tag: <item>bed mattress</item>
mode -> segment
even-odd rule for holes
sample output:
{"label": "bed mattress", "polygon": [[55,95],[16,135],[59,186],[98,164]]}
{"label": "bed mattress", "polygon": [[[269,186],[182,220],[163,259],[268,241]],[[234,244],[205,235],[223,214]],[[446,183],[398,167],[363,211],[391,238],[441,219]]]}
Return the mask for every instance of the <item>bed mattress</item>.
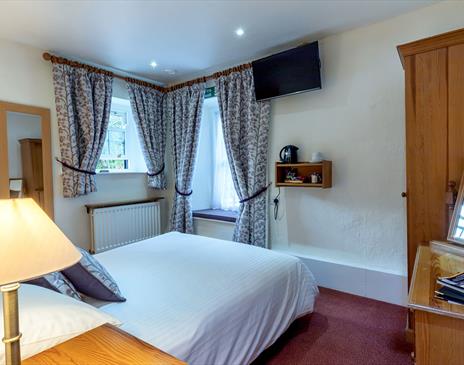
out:
{"label": "bed mattress", "polygon": [[313,275],[300,260],[294,257],[243,244],[192,235],[171,232],[160,236],[96,255],[98,259],[114,277],[127,301],[123,303],[106,303],[99,308],[123,322],[123,329],[162,350],[192,365],[237,365],[248,364],[277,339],[297,317],[312,312],[318,291]]}

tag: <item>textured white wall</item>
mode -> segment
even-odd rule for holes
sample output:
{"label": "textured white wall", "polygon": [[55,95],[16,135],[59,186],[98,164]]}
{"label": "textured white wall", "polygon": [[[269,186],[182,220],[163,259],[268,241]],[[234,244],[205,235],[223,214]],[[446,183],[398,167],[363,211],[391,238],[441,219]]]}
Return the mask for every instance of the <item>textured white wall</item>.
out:
{"label": "textured white wall", "polygon": [[[48,108],[51,110],[52,137],[52,156],[59,156],[59,146],[51,68],[51,64],[42,59],[42,50],[7,41],[0,40],[0,100]],[[144,199],[152,195],[165,196],[170,199],[162,201],[162,208],[164,213],[162,217],[162,228],[167,229],[168,203],[171,199],[172,192],[168,191],[160,193],[147,189],[145,182],[146,176],[142,174],[101,175],[97,177],[98,192],[77,199],[63,199],[62,194],[60,173],[61,169],[55,162],[53,165],[54,177],[53,181],[54,185],[55,220],[62,230],[74,243],[84,247],[89,247],[90,239],[88,217],[83,206],[88,203],[103,202],[121,200]],[[122,97],[126,94],[124,85],[115,82],[115,96]],[[169,163],[166,170],[171,171],[171,167]]]}
{"label": "textured white wall", "polygon": [[[299,159],[308,161],[313,151],[322,151],[327,159],[333,160],[333,188],[326,190],[295,188],[282,188],[280,217],[274,222],[270,207],[270,240],[272,247],[343,264],[402,274],[406,274],[406,228],[405,201],[399,196],[405,189],[405,172],[404,75],[396,49],[399,44],[464,27],[464,2],[444,2],[379,23],[328,37],[319,41],[323,71],[323,90],[273,100],[270,144],[270,180],[274,179],[274,165],[281,147],[288,144],[300,146]],[[274,187],[271,193],[271,202],[277,191]]]}

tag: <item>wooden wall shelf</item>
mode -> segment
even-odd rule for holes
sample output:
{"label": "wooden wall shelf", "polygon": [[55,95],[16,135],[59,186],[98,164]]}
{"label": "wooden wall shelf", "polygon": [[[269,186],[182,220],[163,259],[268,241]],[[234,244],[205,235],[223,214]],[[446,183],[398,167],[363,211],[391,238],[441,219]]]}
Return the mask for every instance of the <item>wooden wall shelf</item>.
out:
{"label": "wooden wall shelf", "polygon": [[[322,188],[324,189],[332,187],[332,161],[325,160],[319,163],[303,162],[291,164],[276,162],[275,167],[275,187],[297,187],[318,188]],[[303,176],[307,178],[308,182],[299,183],[285,182],[286,175],[290,169],[295,169],[298,176]],[[322,176],[322,182],[317,184],[309,183],[310,179],[310,175],[315,172],[318,173]]]}

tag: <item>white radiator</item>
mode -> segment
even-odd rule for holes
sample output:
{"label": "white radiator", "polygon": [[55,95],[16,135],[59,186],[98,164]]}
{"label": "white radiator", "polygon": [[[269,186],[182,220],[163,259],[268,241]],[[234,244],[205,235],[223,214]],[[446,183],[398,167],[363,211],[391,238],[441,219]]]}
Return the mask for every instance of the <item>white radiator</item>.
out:
{"label": "white radiator", "polygon": [[87,205],[87,210],[90,216],[91,234],[91,252],[96,253],[108,250],[152,237],[160,234],[160,202],[147,202],[141,203],[103,207]]}

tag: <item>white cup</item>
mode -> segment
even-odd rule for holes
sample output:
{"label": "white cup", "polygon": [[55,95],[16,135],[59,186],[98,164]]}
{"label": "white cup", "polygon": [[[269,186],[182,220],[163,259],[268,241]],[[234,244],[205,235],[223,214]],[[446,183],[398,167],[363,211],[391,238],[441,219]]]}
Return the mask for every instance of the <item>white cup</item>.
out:
{"label": "white cup", "polygon": [[323,157],[321,152],[313,152],[311,157],[311,161],[309,161],[315,163],[323,161]]}

